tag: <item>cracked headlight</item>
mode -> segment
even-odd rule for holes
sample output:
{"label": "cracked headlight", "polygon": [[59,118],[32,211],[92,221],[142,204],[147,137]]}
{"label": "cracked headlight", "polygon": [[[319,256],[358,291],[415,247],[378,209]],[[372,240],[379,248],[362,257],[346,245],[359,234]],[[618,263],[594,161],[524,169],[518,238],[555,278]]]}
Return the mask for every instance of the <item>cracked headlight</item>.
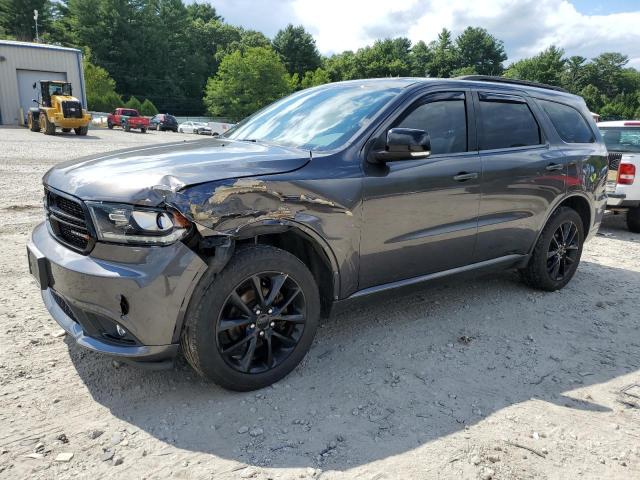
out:
{"label": "cracked headlight", "polygon": [[147,208],[124,204],[92,202],[86,202],[91,214],[98,240],[104,242],[151,245],[167,245],[178,241],[188,233],[191,223],[184,216],[177,212],[164,209]]}

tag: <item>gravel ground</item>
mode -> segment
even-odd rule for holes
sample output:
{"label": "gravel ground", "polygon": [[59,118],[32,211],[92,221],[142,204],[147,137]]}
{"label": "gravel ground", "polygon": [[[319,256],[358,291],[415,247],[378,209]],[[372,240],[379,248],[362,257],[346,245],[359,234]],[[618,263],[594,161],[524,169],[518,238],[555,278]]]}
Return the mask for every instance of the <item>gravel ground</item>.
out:
{"label": "gravel ground", "polygon": [[475,279],[457,279],[368,300],[325,321],[306,360],[286,380],[262,391],[244,394],[230,393],[200,379],[182,361],[170,371],[152,372],[121,365],[73,345],[50,318],[27,271],[24,246],[33,227],[41,220],[42,174],[56,162],[96,152],[193,137],[156,131],[145,134],[92,130],[86,139],[71,135],[48,137],[21,129],[0,129],[0,237],[3,247],[0,274],[0,478],[179,478],[334,479],[459,478],[507,479],[640,478],[640,385],[640,345],[640,237],[625,230],[623,216],[607,216],[600,235],[586,246],[580,268],[572,282],[562,292],[544,293],[527,289],[511,271]]}

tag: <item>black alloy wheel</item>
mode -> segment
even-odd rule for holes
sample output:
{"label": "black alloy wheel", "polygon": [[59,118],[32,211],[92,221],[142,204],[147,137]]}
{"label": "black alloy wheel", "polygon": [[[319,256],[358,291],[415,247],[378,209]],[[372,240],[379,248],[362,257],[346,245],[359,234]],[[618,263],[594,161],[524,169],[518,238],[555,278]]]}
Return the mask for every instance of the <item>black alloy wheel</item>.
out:
{"label": "black alloy wheel", "polygon": [[567,221],[559,225],[552,237],[547,254],[547,271],[552,280],[557,281],[562,281],[572,265],[577,261],[580,248],[579,241],[578,228],[572,221]]}
{"label": "black alloy wheel", "polygon": [[306,318],[306,307],[304,294],[298,283],[286,274],[278,272],[261,272],[253,275],[239,283],[227,298],[217,321],[217,348],[226,363],[236,371],[250,374],[263,373],[282,364],[293,351],[302,337]]}

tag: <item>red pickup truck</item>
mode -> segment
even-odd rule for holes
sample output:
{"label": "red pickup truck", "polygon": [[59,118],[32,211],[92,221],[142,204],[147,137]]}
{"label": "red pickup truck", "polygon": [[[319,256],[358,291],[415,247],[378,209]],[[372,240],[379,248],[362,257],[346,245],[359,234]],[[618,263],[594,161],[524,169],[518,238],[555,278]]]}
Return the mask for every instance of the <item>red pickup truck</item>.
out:
{"label": "red pickup truck", "polygon": [[133,129],[139,129],[142,133],[146,133],[146,131],[149,126],[149,119],[140,115],[138,111],[134,109],[124,108],[116,108],[114,112],[108,115],[107,122],[108,128],[111,129],[115,126],[120,126],[127,132]]}

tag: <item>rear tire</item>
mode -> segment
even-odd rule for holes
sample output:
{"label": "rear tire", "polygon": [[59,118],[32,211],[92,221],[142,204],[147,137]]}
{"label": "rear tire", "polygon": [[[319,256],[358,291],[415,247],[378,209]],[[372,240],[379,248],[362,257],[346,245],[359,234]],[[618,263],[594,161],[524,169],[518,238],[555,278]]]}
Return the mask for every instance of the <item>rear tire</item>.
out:
{"label": "rear tire", "polygon": [[[320,308],[318,288],[312,274],[300,260],[290,253],[270,246],[259,245],[240,249],[219,274],[206,273],[195,291],[187,311],[181,342],[183,352],[190,365],[201,375],[230,390],[245,391],[263,388],[283,378],[294,369],[307,353],[313,341],[319,320]],[[262,291],[262,300],[257,294]],[[270,302],[272,291],[274,296]]]}
{"label": "rear tire", "polygon": [[40,130],[38,121],[34,118],[32,113],[29,113],[27,119],[28,117],[28,126],[29,130],[33,132],[37,132]]}
{"label": "rear tire", "polygon": [[640,207],[629,208],[627,212],[627,225],[629,230],[634,233],[640,233]]}
{"label": "rear tire", "polygon": [[40,127],[45,135],[55,135],[55,131],[56,129],[55,124],[49,122],[48,118],[45,113],[41,113],[39,119],[39,123]]}
{"label": "rear tire", "polygon": [[147,129],[145,128],[141,128],[141,133],[146,133],[147,131]]}
{"label": "rear tire", "polygon": [[571,280],[580,262],[584,239],[584,229],[580,215],[573,209],[566,207],[561,207],[550,217],[537,242],[527,267],[521,270],[522,277],[526,284],[534,288],[547,291],[555,291],[561,289]]}
{"label": "rear tire", "polygon": [[77,136],[86,136],[88,132],[88,126],[83,126],[85,127],[79,127],[74,129]]}

